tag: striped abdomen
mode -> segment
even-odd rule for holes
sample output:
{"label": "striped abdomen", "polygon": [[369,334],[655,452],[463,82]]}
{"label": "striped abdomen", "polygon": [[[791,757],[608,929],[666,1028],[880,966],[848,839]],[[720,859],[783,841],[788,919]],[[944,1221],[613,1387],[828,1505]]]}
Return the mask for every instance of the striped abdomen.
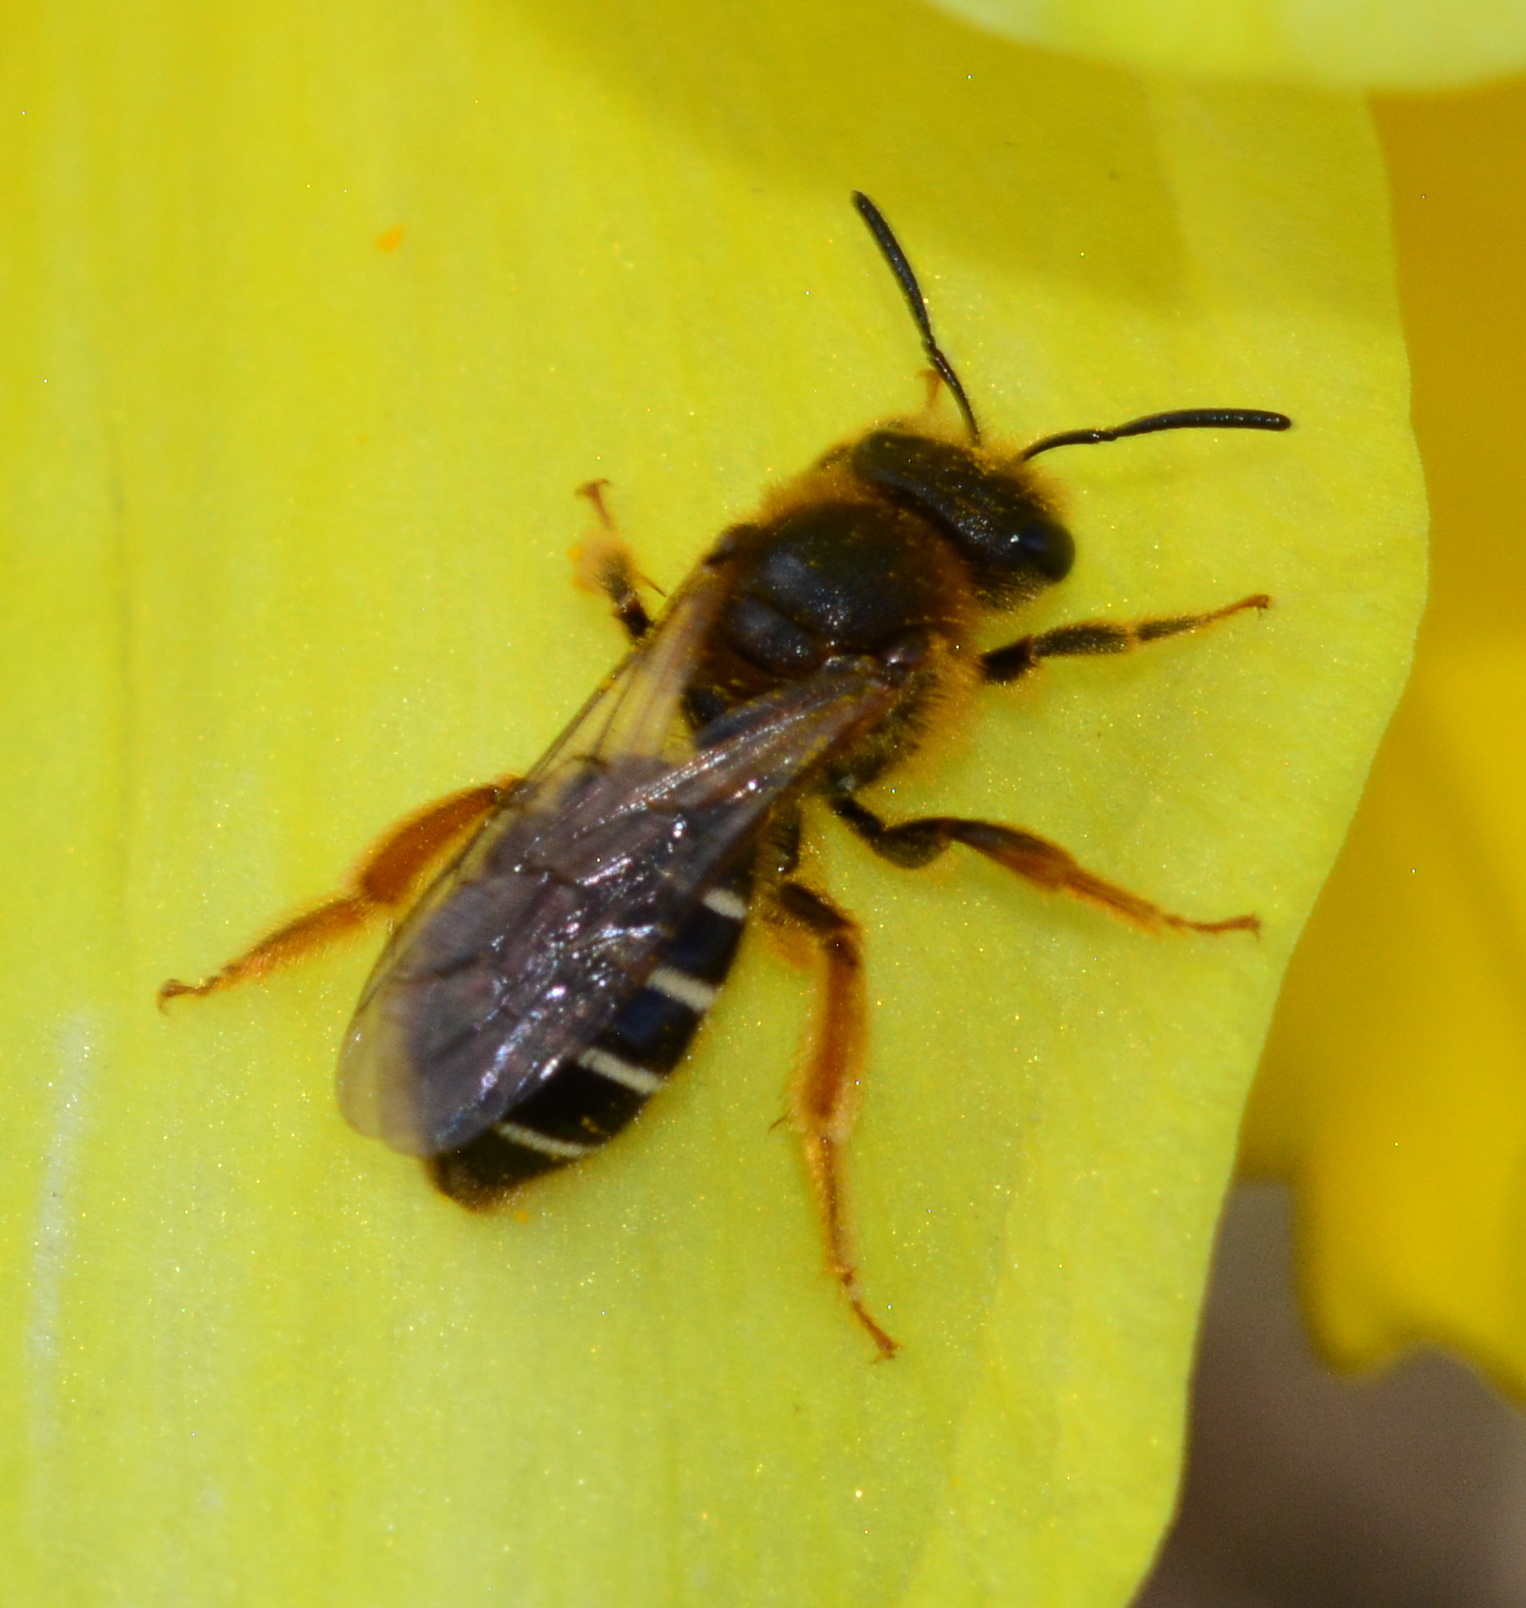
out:
{"label": "striped abdomen", "polygon": [[553,1072],[493,1127],[465,1146],[430,1159],[431,1174],[441,1191],[469,1208],[488,1205],[519,1183],[551,1169],[583,1158],[622,1130],[675,1070],[729,971],[748,915],[746,879],[734,875],[710,890],[665,945],[650,976],[587,1046],[570,1050]]}

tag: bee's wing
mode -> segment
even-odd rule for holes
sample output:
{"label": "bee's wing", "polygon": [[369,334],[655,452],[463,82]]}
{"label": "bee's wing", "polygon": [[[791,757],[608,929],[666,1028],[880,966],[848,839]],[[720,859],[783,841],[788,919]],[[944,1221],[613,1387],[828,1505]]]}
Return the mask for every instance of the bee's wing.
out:
{"label": "bee's wing", "polygon": [[381,956],[341,1051],[339,1103],[352,1126],[406,1153],[428,1156],[461,1147],[491,1126],[593,1038],[645,980],[663,947],[707,886],[746,845],[776,803],[805,779],[818,762],[892,707],[895,689],[872,660],[846,661],[728,712],[675,755],[671,747],[675,711],[716,600],[681,594],[654,636],[639,648],[430,892]]}
{"label": "bee's wing", "polygon": [[653,627],[597,689],[524,780],[532,787],[570,759],[656,757],[670,751],[679,706],[691,671],[727,593],[726,580],[722,568],[704,564],[688,578]]}

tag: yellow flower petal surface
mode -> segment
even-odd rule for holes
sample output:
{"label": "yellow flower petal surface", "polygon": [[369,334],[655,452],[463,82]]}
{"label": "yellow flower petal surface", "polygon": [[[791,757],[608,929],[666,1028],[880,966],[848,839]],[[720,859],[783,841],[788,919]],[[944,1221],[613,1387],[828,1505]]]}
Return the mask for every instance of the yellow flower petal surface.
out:
{"label": "yellow flower petal surface", "polygon": [[1395,89],[1450,88],[1506,76],[1526,67],[1526,10],[1514,0],[1403,0],[1402,5],[1360,0],[1166,0],[1142,6],[1135,0],[932,0],[953,13],[1010,38],[1136,70],[1240,77],[1346,88]]}
{"label": "yellow flower petal surface", "polygon": [[[588,3],[297,5],[14,8],[3,62],[4,422],[7,1085],[4,1522],[7,1589],[18,1602],[320,1605],[1119,1604],[1146,1563],[1171,1499],[1195,1309],[1242,1100],[1282,965],[1341,833],[1401,677],[1420,591],[1421,524],[1376,153],[1357,103],[1305,94],[1185,91],[993,42],[924,7]],[[885,811],[983,814],[1056,836],[1099,871],[1197,916],[1261,912],[1265,939],[1153,940],[956,856],[911,877],[822,829],[809,873],[865,923],[875,1039],[851,1179],[866,1290],[905,1351],[880,1366],[829,1282],[789,1134],[771,1130],[807,1012],[806,985],[756,934],[682,1076],[626,1137],[497,1216],[473,1218],[430,1192],[417,1166],[346,1130],[331,1095],[333,1054],[374,943],[246,991],[156,1014],[156,985],[212,968],[272,920],[322,893],[370,836],[428,796],[532,762],[620,650],[602,607],[567,586],[567,550],[590,518],[572,489],[599,475],[647,574],[669,590],[719,530],[832,442],[919,401],[921,358],[899,297],[846,201],[855,185],[882,202],[926,276],[943,336],[992,430],[1015,439],[1186,404],[1277,406],[1300,421],[1292,435],[1170,434],[1053,458],[1082,554],[1070,581],[990,639],[1071,619],[1190,610],[1269,590],[1276,610],[1131,657],[1058,664],[1031,686],[988,693],[962,741],[878,792]]]}
{"label": "yellow flower petal surface", "polygon": [[1519,86],[1452,101],[1386,104],[1378,119],[1392,170],[1405,313],[1415,368],[1415,421],[1433,493],[1435,582],[1412,685],[1383,749],[1348,844],[1293,965],[1245,1128],[1245,1170],[1289,1178],[1298,1188],[1309,1317],[1326,1354],[1340,1366],[1368,1366],[1421,1339],[1460,1348],[1518,1394],[1526,1389],[1526,769],[1526,548],[1521,539],[1519,392],[1526,372],[1526,320],[1518,287],[1526,280],[1526,226],[1517,203],[1526,169],[1526,91]]}

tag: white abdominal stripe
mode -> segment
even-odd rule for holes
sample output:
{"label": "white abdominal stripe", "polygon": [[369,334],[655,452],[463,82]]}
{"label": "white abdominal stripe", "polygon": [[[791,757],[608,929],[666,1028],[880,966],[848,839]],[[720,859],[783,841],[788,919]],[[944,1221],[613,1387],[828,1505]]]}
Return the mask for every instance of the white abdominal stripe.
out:
{"label": "white abdominal stripe", "polygon": [[701,901],[704,906],[721,917],[739,924],[745,922],[749,908],[745,899],[731,889],[724,887],[718,887],[709,891]]}
{"label": "white abdominal stripe", "polygon": [[558,1139],[519,1124],[505,1121],[495,1125],[493,1131],[507,1141],[559,1162],[566,1162],[579,1159],[591,1153],[597,1146]]}
{"label": "white abdominal stripe", "polygon": [[649,977],[647,987],[654,989],[668,998],[687,1007],[698,1015],[702,1015],[710,1008],[718,994],[718,989],[685,972],[666,966],[657,966]]}
{"label": "white abdominal stripe", "polygon": [[576,1057],[577,1064],[583,1068],[644,1096],[649,1096],[667,1081],[664,1076],[625,1060],[595,1045]]}

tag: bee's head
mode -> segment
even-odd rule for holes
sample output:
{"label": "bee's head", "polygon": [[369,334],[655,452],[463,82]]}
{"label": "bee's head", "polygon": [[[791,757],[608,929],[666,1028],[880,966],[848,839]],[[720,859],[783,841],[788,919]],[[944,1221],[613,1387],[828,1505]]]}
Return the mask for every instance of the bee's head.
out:
{"label": "bee's head", "polygon": [[853,475],[895,505],[926,520],[956,549],[970,570],[978,597],[990,605],[1005,605],[1027,598],[1068,575],[1074,560],[1074,541],[1019,466],[994,464],[981,450],[894,427],[868,431],[847,453],[846,466]]}

